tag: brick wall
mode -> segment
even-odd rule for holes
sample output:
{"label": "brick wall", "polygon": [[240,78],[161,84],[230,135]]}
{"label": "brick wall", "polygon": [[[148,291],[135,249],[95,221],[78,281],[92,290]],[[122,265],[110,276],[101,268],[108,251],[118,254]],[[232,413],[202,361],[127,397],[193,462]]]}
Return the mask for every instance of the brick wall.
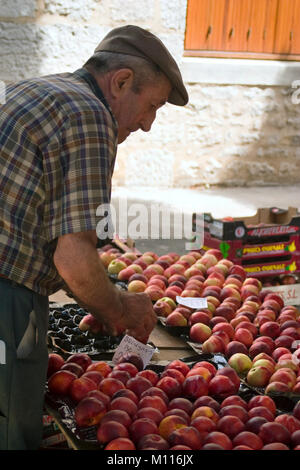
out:
{"label": "brick wall", "polygon": [[[194,84],[186,83],[191,97],[189,104],[184,108],[167,105],[160,110],[150,133],[146,134],[139,131],[120,146],[114,178],[114,186],[188,187],[211,184],[220,185],[256,185],[295,184],[300,182],[300,106],[292,103],[290,89],[282,87]],[[149,29],[160,37],[181,65],[184,43],[186,0],[106,0],[0,0],[0,80],[9,81],[35,76],[75,70],[87,60],[100,40],[111,28],[131,23]]]}

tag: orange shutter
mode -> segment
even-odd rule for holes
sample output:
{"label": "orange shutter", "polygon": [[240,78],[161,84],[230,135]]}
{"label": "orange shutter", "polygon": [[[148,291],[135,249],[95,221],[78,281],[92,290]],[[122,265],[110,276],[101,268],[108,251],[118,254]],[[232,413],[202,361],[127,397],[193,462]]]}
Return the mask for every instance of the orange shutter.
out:
{"label": "orange shutter", "polygon": [[236,57],[248,57],[276,59],[290,59],[295,60],[300,58],[300,0],[188,0],[185,45],[186,55],[194,55]]}

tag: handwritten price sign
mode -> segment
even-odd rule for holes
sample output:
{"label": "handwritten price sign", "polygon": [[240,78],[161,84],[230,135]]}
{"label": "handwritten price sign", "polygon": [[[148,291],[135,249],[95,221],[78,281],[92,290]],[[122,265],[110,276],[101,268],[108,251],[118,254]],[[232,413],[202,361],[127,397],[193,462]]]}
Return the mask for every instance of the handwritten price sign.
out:
{"label": "handwritten price sign", "polygon": [[155,351],[155,349],[148,345],[146,345],[138,341],[134,338],[126,334],[117,348],[113,357],[112,362],[116,364],[120,358],[124,355],[128,353],[133,353],[138,354],[141,358],[143,362],[145,368],[150,361]]}
{"label": "handwritten price sign", "polygon": [[279,295],[283,298],[285,306],[286,305],[292,305],[296,306],[300,305],[300,284],[290,284],[292,285],[277,286],[267,287],[262,290],[266,290],[271,291]]}

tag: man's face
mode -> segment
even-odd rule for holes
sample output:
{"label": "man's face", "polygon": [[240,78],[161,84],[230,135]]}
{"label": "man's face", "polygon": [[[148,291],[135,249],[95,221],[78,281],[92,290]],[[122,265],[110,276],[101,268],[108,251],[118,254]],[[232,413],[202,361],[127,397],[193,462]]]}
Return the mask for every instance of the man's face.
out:
{"label": "man's face", "polygon": [[165,76],[161,76],[155,84],[145,85],[142,89],[139,94],[133,92],[132,89],[128,89],[124,95],[119,99],[113,110],[115,116],[118,123],[118,144],[122,143],[131,133],[140,129],[146,132],[150,131],[152,124],[156,117],[156,113],[159,108],[165,104],[171,91],[171,85],[169,81]]}

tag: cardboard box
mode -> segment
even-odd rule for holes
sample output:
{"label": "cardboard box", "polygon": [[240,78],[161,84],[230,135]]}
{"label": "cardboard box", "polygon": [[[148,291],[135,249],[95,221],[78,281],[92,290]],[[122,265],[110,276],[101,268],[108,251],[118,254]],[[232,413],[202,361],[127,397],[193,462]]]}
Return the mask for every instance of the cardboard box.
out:
{"label": "cardboard box", "polygon": [[290,207],[286,210],[274,208],[260,208],[254,216],[241,218],[230,218],[216,219],[209,213],[204,213],[204,244],[202,252],[212,248],[220,249],[224,257],[229,259],[238,265],[242,265],[249,276],[262,278],[287,274],[300,274],[300,215],[296,208]]}

